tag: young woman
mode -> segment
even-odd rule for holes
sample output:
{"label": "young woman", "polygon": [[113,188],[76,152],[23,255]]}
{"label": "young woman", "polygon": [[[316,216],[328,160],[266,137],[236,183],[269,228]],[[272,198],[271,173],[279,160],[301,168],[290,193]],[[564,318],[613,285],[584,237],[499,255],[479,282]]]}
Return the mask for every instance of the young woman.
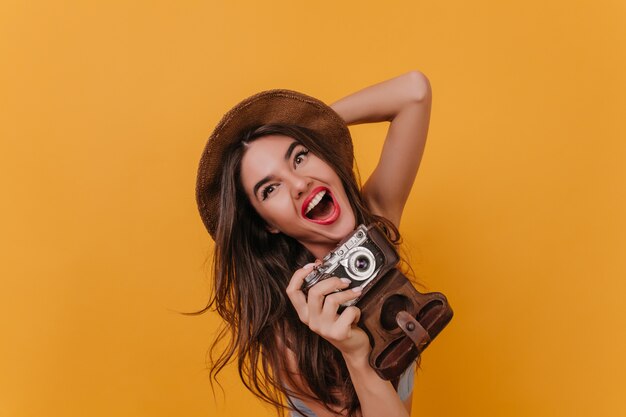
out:
{"label": "young woman", "polygon": [[[289,90],[274,90],[261,93],[244,100],[226,114],[209,139],[198,169],[197,199],[202,220],[215,241],[214,267],[215,289],[205,311],[213,307],[226,322],[212,348],[212,374],[213,378],[231,359],[236,358],[243,383],[259,397],[275,405],[280,413],[286,400],[293,416],[409,416],[411,407],[412,369],[402,377],[398,389],[391,382],[381,379],[369,365],[368,358],[371,348],[366,333],[356,325],[361,311],[353,305],[338,313],[339,305],[358,296],[360,291],[346,290],[348,283],[338,278],[330,278],[313,285],[306,296],[302,291],[304,278],[320,260],[359,224],[379,223],[394,242],[399,240],[397,229],[423,153],[430,118],[431,92],[429,81],[421,72],[413,71],[356,92],[329,106],[309,96]],[[383,121],[390,123],[378,166],[360,190],[353,171],[353,149],[347,125]]]}

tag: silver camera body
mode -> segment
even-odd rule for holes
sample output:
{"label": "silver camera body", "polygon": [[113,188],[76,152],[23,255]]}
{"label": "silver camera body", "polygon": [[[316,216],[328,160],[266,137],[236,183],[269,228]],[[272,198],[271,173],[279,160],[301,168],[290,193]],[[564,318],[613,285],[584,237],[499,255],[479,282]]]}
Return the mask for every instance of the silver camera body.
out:
{"label": "silver camera body", "polygon": [[347,289],[361,286],[363,289],[359,297],[340,305],[344,308],[356,304],[361,297],[374,285],[378,278],[386,273],[397,264],[398,258],[393,246],[387,239],[383,232],[375,225],[366,226],[361,224],[353,233],[346,238],[332,251],[325,256],[321,264],[305,277],[303,291],[307,293],[308,289],[320,281],[332,277],[347,278],[351,281]]}

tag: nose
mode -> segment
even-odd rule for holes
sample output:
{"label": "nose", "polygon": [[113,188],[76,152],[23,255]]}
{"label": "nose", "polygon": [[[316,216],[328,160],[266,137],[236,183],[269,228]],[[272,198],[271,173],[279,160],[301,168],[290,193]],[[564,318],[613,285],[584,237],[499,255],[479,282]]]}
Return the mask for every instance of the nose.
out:
{"label": "nose", "polygon": [[292,196],[297,199],[303,196],[307,191],[310,187],[312,181],[309,177],[299,175],[293,172],[289,179]]}

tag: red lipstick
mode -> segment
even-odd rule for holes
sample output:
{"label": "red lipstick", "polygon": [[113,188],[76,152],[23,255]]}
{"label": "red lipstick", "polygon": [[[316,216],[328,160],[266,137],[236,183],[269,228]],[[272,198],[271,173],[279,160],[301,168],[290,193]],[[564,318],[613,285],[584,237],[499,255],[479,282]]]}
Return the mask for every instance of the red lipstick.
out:
{"label": "red lipstick", "polygon": [[[326,225],[334,223],[338,218],[340,214],[340,207],[335,198],[328,188],[321,186],[313,189],[309,195],[305,198],[301,207],[301,213],[304,218],[312,222],[322,225]],[[332,201],[332,206],[333,210],[326,218],[320,219],[313,219],[306,216],[308,206],[313,199],[322,191],[326,191],[326,195],[330,197]]]}

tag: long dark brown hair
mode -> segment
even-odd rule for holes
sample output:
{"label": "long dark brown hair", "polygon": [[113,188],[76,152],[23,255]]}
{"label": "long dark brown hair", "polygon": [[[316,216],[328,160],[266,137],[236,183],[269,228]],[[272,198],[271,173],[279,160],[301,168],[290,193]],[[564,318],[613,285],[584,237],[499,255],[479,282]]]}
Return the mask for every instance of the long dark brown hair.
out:
{"label": "long dark brown hair", "polygon": [[[209,365],[212,382],[228,363],[236,359],[240,377],[247,388],[257,396],[275,406],[281,416],[285,409],[283,396],[306,398],[321,401],[330,411],[332,406],[345,410],[349,416],[354,416],[359,407],[359,402],[343,358],[337,349],[301,322],[293,306],[286,296],[286,288],[295,270],[314,260],[314,256],[296,240],[282,233],[276,234],[268,232],[265,223],[252,207],[241,185],[240,168],[246,145],[259,138],[270,135],[284,135],[294,139],[334,168],[343,185],[358,224],[379,223],[393,242],[397,244],[400,238],[398,231],[390,221],[372,214],[363,201],[355,173],[343,164],[336,150],[311,130],[291,125],[264,125],[244,132],[227,150],[221,177],[220,213],[215,236],[215,250],[213,260],[214,290],[206,307],[198,313],[214,309],[224,320],[211,348],[209,358]],[[294,353],[299,376],[304,380],[311,395],[304,394],[292,377],[293,366],[289,367],[286,348]],[[288,398],[289,406],[294,406]]]}

